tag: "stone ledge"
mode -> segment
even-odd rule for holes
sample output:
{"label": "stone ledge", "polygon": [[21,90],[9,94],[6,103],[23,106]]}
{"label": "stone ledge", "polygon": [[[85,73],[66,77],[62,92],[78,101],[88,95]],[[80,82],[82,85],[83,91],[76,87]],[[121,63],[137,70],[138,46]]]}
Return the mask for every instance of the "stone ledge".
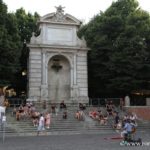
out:
{"label": "stone ledge", "polygon": [[136,114],[138,118],[145,120],[149,120],[150,122],[150,114],[149,116],[150,112],[150,106],[126,106],[125,108],[128,113],[135,113]]}

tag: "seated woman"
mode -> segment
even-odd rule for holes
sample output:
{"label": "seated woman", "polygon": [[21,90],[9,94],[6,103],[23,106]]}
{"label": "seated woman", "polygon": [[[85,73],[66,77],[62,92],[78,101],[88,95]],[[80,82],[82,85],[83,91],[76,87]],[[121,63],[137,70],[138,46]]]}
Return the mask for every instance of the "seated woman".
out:
{"label": "seated woman", "polygon": [[89,112],[89,116],[93,119],[97,119],[98,114],[96,110],[91,111]]}
{"label": "seated woman", "polygon": [[34,127],[37,127],[38,125],[38,123],[39,119],[37,118],[33,118],[32,121]]}
{"label": "seated woman", "polygon": [[20,113],[18,109],[16,112],[16,120],[19,121],[20,119]]}
{"label": "seated woman", "polygon": [[12,116],[16,115],[17,110],[16,107],[14,107],[12,112]]}
{"label": "seated woman", "polygon": [[31,114],[31,118],[39,118],[40,117],[40,113],[37,111],[36,111]]}
{"label": "seated woman", "polygon": [[57,105],[53,104],[51,106],[52,113],[55,113],[56,106]]}
{"label": "seated woman", "polygon": [[108,118],[107,115],[101,115],[100,120],[100,125],[107,125]]}
{"label": "seated woman", "polygon": [[79,109],[81,110],[85,110],[86,108],[86,106],[84,104],[80,103],[79,104]]}
{"label": "seated woman", "polygon": [[99,117],[100,125],[104,125],[104,115],[101,114]]}
{"label": "seated woman", "polygon": [[80,115],[79,111],[76,111],[75,116],[75,118],[79,120],[80,119]]}
{"label": "seated woman", "polygon": [[67,119],[67,111],[66,109],[63,113],[63,119]]}
{"label": "seated woman", "polygon": [[31,114],[32,122],[34,126],[38,126],[38,122],[40,115],[40,113],[36,111]]}
{"label": "seated woman", "polygon": [[114,123],[113,127],[116,128],[117,128],[118,122],[119,124],[120,118],[118,112],[115,111],[114,114]]}
{"label": "seated woman", "polygon": [[119,121],[116,127],[116,130],[121,130],[122,128],[122,123],[123,122]]}
{"label": "seated woman", "polygon": [[66,105],[63,100],[60,104],[60,109],[66,109]]}
{"label": "seated woman", "polygon": [[23,109],[26,117],[29,118],[30,117],[28,112],[29,112],[28,108],[29,109],[27,105],[24,105]]}
{"label": "seated woman", "polygon": [[20,105],[18,109],[19,110],[19,114],[20,113],[24,112],[23,105]]}
{"label": "seated woman", "polygon": [[89,112],[89,117],[91,117],[92,119],[93,115],[93,112],[94,110],[90,111]]}
{"label": "seated woman", "polygon": [[135,136],[137,129],[137,122],[136,124],[135,120],[131,120],[132,130],[131,135],[132,133],[132,139],[136,138],[135,137]]}
{"label": "seated woman", "polygon": [[113,106],[111,102],[109,102],[106,104],[106,108],[108,115],[112,115],[113,113]]}
{"label": "seated woman", "polygon": [[131,115],[129,117],[130,120],[134,122],[136,122],[137,118],[136,114],[135,113],[131,113]]}
{"label": "seated woman", "polygon": [[79,116],[81,117],[78,119],[83,121],[84,119],[84,115],[83,110],[80,110],[79,112]]}
{"label": "seated woman", "polygon": [[48,128],[50,128],[51,119],[51,115],[48,111],[45,115],[45,124],[46,128],[50,129]]}
{"label": "seated woman", "polygon": [[10,106],[10,104],[8,100],[6,98],[4,101],[4,105],[6,108]]}
{"label": "seated woman", "polygon": [[67,119],[67,112],[64,112],[63,115],[63,119]]}
{"label": "seated woman", "polygon": [[104,125],[107,125],[108,119],[108,115],[104,115]]}

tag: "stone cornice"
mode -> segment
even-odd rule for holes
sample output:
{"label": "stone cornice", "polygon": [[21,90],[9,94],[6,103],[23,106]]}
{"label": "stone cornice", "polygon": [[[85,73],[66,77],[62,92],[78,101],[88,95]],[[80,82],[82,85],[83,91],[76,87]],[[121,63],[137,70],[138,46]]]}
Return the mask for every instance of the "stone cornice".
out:
{"label": "stone cornice", "polygon": [[59,23],[61,22],[48,21],[40,21],[40,24],[43,24],[41,23],[46,24],[56,24],[54,25],[58,24],[59,26],[59,24],[64,25],[68,25],[68,26],[72,25],[77,26],[81,26],[77,23],[71,23],[63,22]]}
{"label": "stone cornice", "polygon": [[45,48],[54,49],[58,49],[62,50],[67,49],[68,51],[68,49],[72,50],[76,50],[89,51],[90,49],[86,47],[72,46],[66,46],[62,45],[58,46],[59,45],[55,46],[57,45],[52,45],[38,44],[28,44],[26,45],[30,48],[41,48],[39,49],[43,48],[41,49]]}

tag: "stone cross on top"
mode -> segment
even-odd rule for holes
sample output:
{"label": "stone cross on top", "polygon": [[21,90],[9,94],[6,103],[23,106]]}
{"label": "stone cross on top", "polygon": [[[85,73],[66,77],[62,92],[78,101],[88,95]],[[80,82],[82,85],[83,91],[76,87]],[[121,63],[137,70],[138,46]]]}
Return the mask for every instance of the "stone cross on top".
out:
{"label": "stone cross on top", "polygon": [[64,12],[64,10],[62,10],[66,7],[62,7],[60,4],[57,8],[57,6],[54,7],[57,9],[56,13],[60,13],[63,14]]}

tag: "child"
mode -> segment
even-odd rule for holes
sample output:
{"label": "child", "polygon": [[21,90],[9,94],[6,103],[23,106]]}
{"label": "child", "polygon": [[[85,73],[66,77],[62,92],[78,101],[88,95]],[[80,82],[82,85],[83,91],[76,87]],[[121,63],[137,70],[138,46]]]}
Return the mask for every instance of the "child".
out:
{"label": "child", "polygon": [[66,109],[63,113],[63,119],[67,119],[67,112]]}

